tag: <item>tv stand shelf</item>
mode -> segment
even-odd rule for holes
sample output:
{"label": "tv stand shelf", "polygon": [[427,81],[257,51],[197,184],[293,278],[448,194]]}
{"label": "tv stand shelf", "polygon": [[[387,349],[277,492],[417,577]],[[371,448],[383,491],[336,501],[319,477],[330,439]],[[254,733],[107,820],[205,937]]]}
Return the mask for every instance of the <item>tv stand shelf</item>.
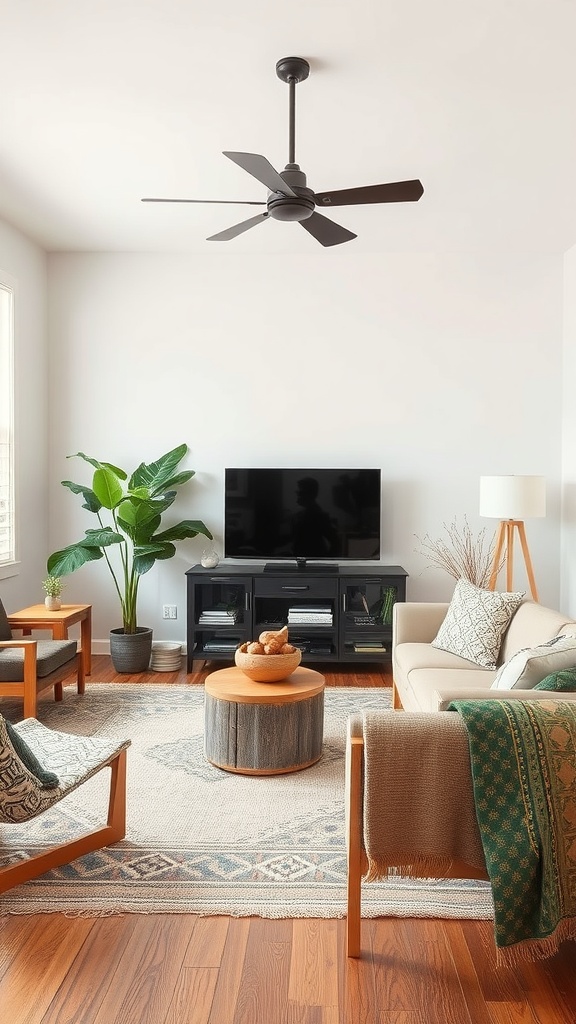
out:
{"label": "tv stand shelf", "polygon": [[233,662],[235,648],[245,641],[255,640],[264,629],[278,629],[288,624],[289,641],[302,649],[302,662],[380,662],[389,660],[392,634],[392,606],[397,601],[405,601],[407,572],[400,566],[375,564],[367,566],[349,563],[325,565],[310,563],[303,569],[292,565],[257,566],[236,563],[229,565],[222,563],[212,570],[196,565],[187,571],[187,671],[191,673],[194,660]]}

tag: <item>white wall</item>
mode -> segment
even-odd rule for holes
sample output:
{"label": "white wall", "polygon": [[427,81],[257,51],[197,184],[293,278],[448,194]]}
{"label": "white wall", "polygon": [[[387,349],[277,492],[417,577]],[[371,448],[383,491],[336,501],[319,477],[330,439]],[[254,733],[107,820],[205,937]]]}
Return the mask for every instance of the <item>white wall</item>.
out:
{"label": "white wall", "polygon": [[[414,535],[441,535],[443,523],[466,514],[473,528],[497,525],[477,517],[479,475],[496,473],[542,473],[548,480],[548,516],[526,524],[541,601],[555,606],[559,600],[562,312],[562,261],[559,256],[476,254],[377,254],[356,256],[324,249],[314,256],[237,257],[232,252],[204,258],[189,256],[57,254],[49,255],[50,417],[50,549],[61,547],[82,535],[93,519],[59,482],[65,478],[90,483],[87,465],[65,456],[78,450],[129,469],[184,441],[191,447],[187,465],[198,472],[174,505],[175,515],[203,519],[222,543],[223,468],[227,465],[380,466],[383,472],[383,560],[408,569],[408,598],[443,599],[451,594],[454,582],[440,571],[427,569]],[[185,639],[185,570],[198,561],[203,545],[199,537],[180,546],[175,559],[155,566],[141,584],[140,624],[153,625],[157,639]],[[68,579],[67,598],[93,602],[96,641],[120,623],[117,604],[104,563],[87,565]],[[162,603],[178,604],[176,623],[160,620]],[[515,586],[526,586],[519,558]]]}
{"label": "white wall", "polygon": [[564,350],[563,373],[563,409],[562,492],[561,576],[561,606],[573,616],[576,614],[576,402],[574,397],[576,377],[576,245],[566,254],[564,272]]}
{"label": "white wall", "polygon": [[15,407],[17,523],[20,562],[16,575],[0,580],[0,596],[7,610],[12,611],[29,604],[42,602],[44,597],[40,582],[45,578],[49,523],[48,490],[48,440],[47,389],[48,359],[46,317],[47,270],[45,252],[21,233],[0,219],[0,273],[8,274],[15,289],[15,311],[14,320],[15,342],[14,364],[15,378]]}

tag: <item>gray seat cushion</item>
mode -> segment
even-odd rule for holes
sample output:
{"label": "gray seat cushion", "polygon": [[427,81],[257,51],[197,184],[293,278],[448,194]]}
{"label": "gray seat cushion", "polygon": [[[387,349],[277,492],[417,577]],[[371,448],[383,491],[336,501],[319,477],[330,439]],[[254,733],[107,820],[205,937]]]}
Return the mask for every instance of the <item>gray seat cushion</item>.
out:
{"label": "gray seat cushion", "polygon": [[[46,640],[37,642],[37,678],[43,678],[62,666],[72,659],[77,652],[77,640]],[[23,648],[7,648],[0,651],[0,682],[16,682],[23,681],[24,653]]]}

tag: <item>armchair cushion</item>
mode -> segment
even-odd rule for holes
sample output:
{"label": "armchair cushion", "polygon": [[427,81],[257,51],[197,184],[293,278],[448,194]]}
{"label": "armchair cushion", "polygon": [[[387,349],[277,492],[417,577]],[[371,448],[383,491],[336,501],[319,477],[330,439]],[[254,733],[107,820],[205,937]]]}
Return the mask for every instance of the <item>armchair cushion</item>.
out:
{"label": "armchair cushion", "polygon": [[[43,678],[62,666],[72,659],[77,652],[77,640],[38,640],[37,645],[37,677]],[[24,648],[8,647],[0,651],[0,682],[18,682],[24,680]]]}

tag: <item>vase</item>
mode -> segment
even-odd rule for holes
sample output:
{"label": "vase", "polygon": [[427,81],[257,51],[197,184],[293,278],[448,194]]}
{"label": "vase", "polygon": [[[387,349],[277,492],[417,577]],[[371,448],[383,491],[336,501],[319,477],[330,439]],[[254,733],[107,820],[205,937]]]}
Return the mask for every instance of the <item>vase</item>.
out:
{"label": "vase", "polygon": [[215,568],[219,563],[219,556],[217,551],[213,548],[206,548],[202,553],[200,561],[204,568]]}
{"label": "vase", "polygon": [[114,668],[118,673],[134,674],[148,670],[151,656],[153,629],[146,627],[137,627],[136,632],[129,634],[125,633],[123,628],[111,629],[110,634],[110,654]]}
{"label": "vase", "polygon": [[47,596],[45,598],[45,607],[49,610],[59,610],[61,607],[61,597]]}

